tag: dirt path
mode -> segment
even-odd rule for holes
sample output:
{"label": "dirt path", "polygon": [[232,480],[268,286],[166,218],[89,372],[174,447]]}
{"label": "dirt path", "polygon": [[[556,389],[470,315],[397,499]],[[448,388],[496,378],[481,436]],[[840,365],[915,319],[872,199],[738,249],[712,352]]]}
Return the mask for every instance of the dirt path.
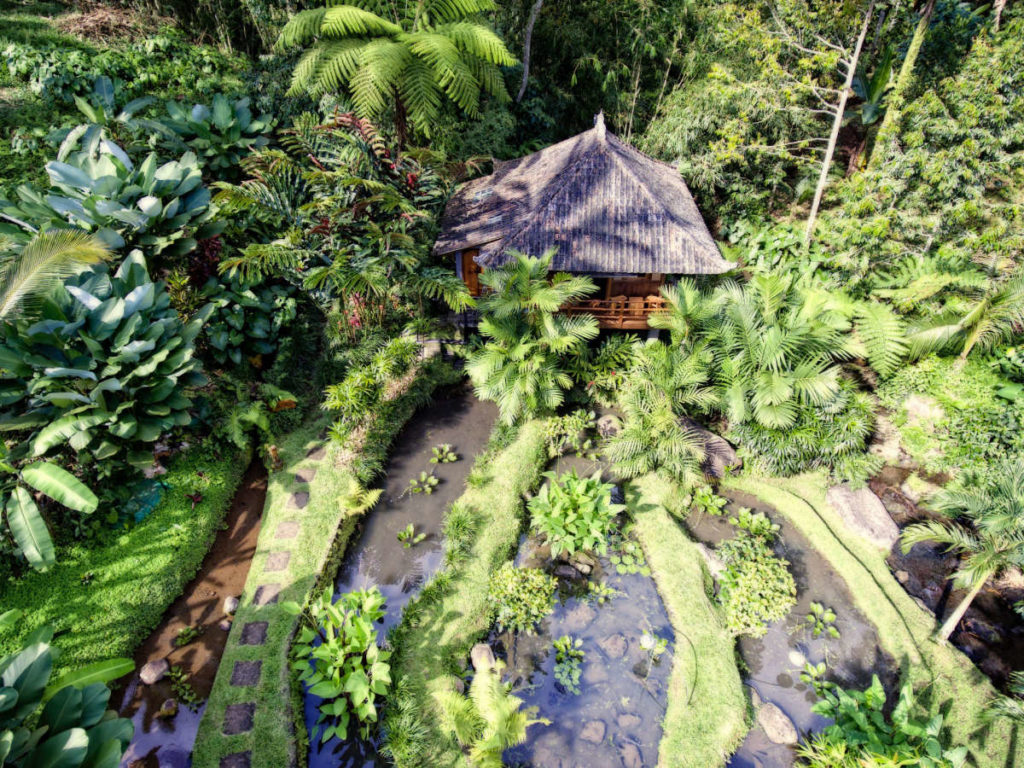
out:
{"label": "dirt path", "polygon": [[[225,519],[225,526],[218,534],[197,575],[167,611],[161,623],[135,653],[136,671],[148,662],[166,658],[172,667],[179,666],[200,699],[205,700],[211,690],[228,634],[218,626],[224,618],[223,605],[225,597],[239,595],[243,589],[256,547],[267,488],[267,472],[257,459],[248,467]],[[181,699],[174,693],[169,677],[152,686],[140,685],[137,672],[131,676],[124,691],[120,709],[122,716],[131,718],[135,726],[135,737],[121,764],[133,768],[184,768],[188,765],[202,709],[191,710],[182,704],[175,718],[163,720],[154,717],[167,699]],[[202,627],[202,635],[179,649],[173,643],[180,630],[188,626]]]}

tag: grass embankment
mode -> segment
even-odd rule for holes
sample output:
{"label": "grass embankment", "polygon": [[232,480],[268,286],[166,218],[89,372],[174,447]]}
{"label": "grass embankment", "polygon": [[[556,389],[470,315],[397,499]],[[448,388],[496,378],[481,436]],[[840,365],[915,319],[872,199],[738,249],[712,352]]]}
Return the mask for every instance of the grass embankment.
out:
{"label": "grass embankment", "polygon": [[491,624],[487,603],[488,584],[491,573],[513,554],[523,525],[525,495],[537,487],[546,457],[543,422],[531,421],[522,426],[514,441],[504,449],[479,456],[468,489],[454,505],[472,518],[471,534],[444,568],[405,609],[402,623],[390,637],[396,650],[392,660],[392,677],[400,682],[393,705],[385,721],[396,765],[406,768],[417,766],[437,768],[464,764],[463,755],[454,742],[438,730],[438,714],[429,683],[449,674],[461,674],[473,644],[486,634]]}
{"label": "grass embankment", "polygon": [[722,764],[742,741],[747,731],[747,700],[736,663],[735,644],[711,598],[712,582],[697,546],[665,509],[665,499],[675,491],[670,483],[652,473],[631,484],[626,500],[636,521],[634,530],[642,546],[675,633],[674,659],[659,751],[659,766],[678,768],[706,768]]}
{"label": "grass embankment", "polygon": [[[25,615],[16,630],[0,639],[0,656],[20,647],[20,640],[34,628],[51,623],[62,635],[56,643],[62,651],[57,668],[70,668],[118,656],[129,656],[158,624],[166,610],[197,572],[223,520],[248,461],[236,451],[218,452],[209,444],[200,444],[175,459],[162,479],[168,486],[156,508],[139,524],[99,546],[87,543],[59,551],[57,564],[45,572],[34,572],[0,587],[0,605],[4,610],[21,609]],[[194,505],[188,494],[201,494],[202,500]]]}
{"label": "grass embankment", "polygon": [[[321,461],[307,455],[324,441],[319,437],[327,423],[322,418],[296,430],[278,445],[284,468],[270,474],[260,536],[239,607],[198,734],[192,760],[193,768],[219,768],[222,756],[249,751],[253,768],[277,768],[305,763],[306,736],[298,703],[293,701],[293,683],[287,660],[298,618],[280,609],[283,601],[305,602],[321,582],[328,586],[359,520],[342,514],[341,501],[347,496],[352,478],[366,484],[375,470],[382,466],[389,446],[410,417],[429,397],[436,387],[457,381],[448,365],[428,362],[406,392],[378,406],[359,455],[339,459],[345,447],[330,442]],[[220,733],[228,704],[256,702],[252,730],[227,737]],[[230,681],[235,661],[262,661],[259,683],[254,687],[231,686]],[[247,622],[267,621],[266,642],[262,645],[240,645],[241,631]],[[260,607],[252,604],[258,586],[274,583],[282,585],[278,602]],[[290,550],[290,560],[284,572],[264,572],[270,552]],[[282,541],[276,538],[279,523],[290,520],[301,522],[296,538]],[[298,489],[309,492],[309,504],[303,509],[288,508],[289,497]],[[308,486],[296,479],[297,470],[314,467],[317,472]]]}
{"label": "grass embankment", "polygon": [[1024,743],[1005,720],[987,726],[983,723],[982,714],[987,701],[995,694],[987,678],[961,653],[948,643],[939,643],[932,639],[936,626],[934,617],[919,607],[892,576],[885,561],[885,554],[849,530],[825,499],[826,479],[818,474],[807,474],[788,479],[741,477],[728,479],[723,485],[756,495],[788,518],[841,573],[857,606],[876,626],[882,648],[899,662],[904,673],[909,675],[924,702],[934,711],[943,711],[953,745],[968,745],[975,765],[981,768],[1010,768],[1024,765]]}

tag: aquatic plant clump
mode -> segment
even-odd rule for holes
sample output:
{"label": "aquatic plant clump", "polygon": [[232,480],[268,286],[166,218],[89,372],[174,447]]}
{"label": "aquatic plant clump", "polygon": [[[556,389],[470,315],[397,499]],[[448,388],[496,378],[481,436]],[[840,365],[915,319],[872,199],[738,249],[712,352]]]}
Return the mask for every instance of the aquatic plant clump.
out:
{"label": "aquatic plant clump", "polygon": [[614,518],[625,509],[624,505],[611,503],[612,484],[601,482],[600,471],[589,478],[580,478],[574,469],[558,478],[551,472],[544,474],[550,480],[528,504],[531,515],[531,526],[544,536],[551,549],[552,555],[557,556],[564,552],[571,555],[579,551],[594,551],[603,554],[607,552],[607,540],[613,529]]}
{"label": "aquatic plant clump", "polygon": [[533,633],[537,624],[552,611],[557,580],[540,569],[517,567],[507,561],[491,578],[488,591],[488,602],[495,622],[501,631]]}
{"label": "aquatic plant clump", "polygon": [[770,541],[742,530],[737,536],[722,543],[716,550],[726,566],[720,577],[719,601],[725,609],[727,628],[735,635],[747,635],[755,638],[764,636],[768,625],[784,618],[796,603],[796,586],[792,575],[788,569],[788,561],[778,557],[772,551]]}

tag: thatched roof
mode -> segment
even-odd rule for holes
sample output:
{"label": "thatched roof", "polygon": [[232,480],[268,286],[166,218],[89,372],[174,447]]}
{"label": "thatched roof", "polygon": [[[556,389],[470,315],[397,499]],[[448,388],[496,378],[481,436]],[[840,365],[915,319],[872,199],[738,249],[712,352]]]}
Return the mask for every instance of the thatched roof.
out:
{"label": "thatched roof", "polygon": [[513,250],[537,256],[553,246],[559,248],[552,265],[554,270],[593,274],[720,274],[733,266],[722,258],[682,177],[675,168],[644,155],[606,131],[603,116],[598,116],[594,129],[515,161],[495,162],[494,174],[463,184],[447,205],[435,251],[442,254],[479,247],[478,265],[489,267],[505,262]]}

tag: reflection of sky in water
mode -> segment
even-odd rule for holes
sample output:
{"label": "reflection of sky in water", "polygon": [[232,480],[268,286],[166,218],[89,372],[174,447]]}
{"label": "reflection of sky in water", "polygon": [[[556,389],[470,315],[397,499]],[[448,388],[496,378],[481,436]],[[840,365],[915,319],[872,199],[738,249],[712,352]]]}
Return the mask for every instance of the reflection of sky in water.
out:
{"label": "reflection of sky in water", "polygon": [[[527,743],[505,752],[505,764],[525,763],[540,768],[547,766],[575,766],[621,768],[625,754],[639,754],[643,765],[654,766],[657,762],[658,746],[662,733],[661,723],[667,703],[667,686],[677,642],[652,578],[637,574],[621,576],[603,559],[604,583],[622,594],[601,605],[571,597],[560,600],[535,637],[521,636],[516,640],[514,661],[506,676],[526,678],[516,684],[515,695],[523,699],[525,706],[539,706],[539,715],[552,721],[551,725],[531,725]],[[584,659],[579,696],[562,692],[555,682],[553,640],[567,634],[583,640]],[[669,641],[668,649],[645,677],[647,654],[639,644],[645,630]]]}
{"label": "reflection of sky in water", "polygon": [[[335,598],[344,593],[377,586],[386,600],[386,614],[379,630],[380,638],[400,622],[403,610],[422,585],[440,569],[444,561],[442,526],[445,512],[462,494],[475,458],[485,448],[497,414],[494,404],[481,402],[468,395],[438,401],[414,416],[395,442],[395,449],[386,469],[384,493],[379,504],[364,518],[362,530],[348,551],[335,580]],[[387,764],[376,756],[374,745],[352,738],[343,744],[334,738],[321,747],[311,730],[309,768],[361,767]],[[441,481],[431,495],[406,493],[410,479],[432,470]],[[450,443],[460,460],[447,464],[429,464],[433,446]],[[410,523],[414,524],[415,534],[427,533],[426,540],[406,549],[396,536]],[[304,696],[304,711],[307,727],[312,729],[318,717],[319,696]],[[350,725],[350,735],[357,733],[354,720]]]}
{"label": "reflection of sky in water", "polygon": [[[188,768],[191,764],[191,755],[199,725],[205,706],[205,701],[195,712],[182,705],[175,717],[168,719],[158,719],[150,709],[159,710],[159,705],[152,696],[143,696],[131,718],[134,728],[133,739],[122,759],[121,766],[125,768],[137,760],[144,760],[144,764],[166,768]],[[125,702],[132,700],[136,687],[142,683],[134,676],[124,697]],[[168,698],[174,695],[168,691]],[[164,681],[157,685],[165,685]]]}

